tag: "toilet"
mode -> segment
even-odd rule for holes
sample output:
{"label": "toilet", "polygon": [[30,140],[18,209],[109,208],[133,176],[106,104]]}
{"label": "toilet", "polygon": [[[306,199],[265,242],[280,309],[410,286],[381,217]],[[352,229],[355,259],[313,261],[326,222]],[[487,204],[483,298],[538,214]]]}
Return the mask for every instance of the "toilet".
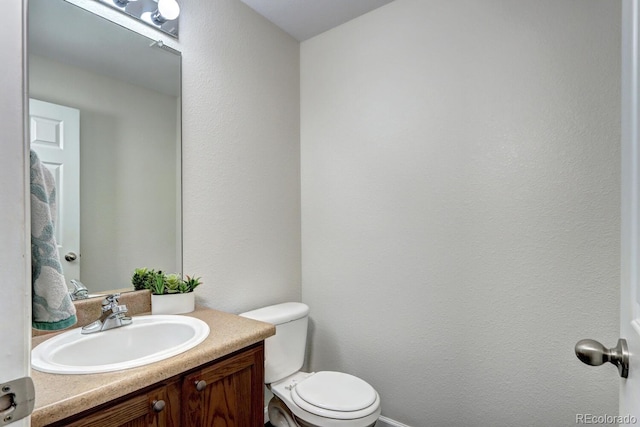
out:
{"label": "toilet", "polygon": [[304,360],[308,321],[309,307],[303,303],[287,302],[242,313],[240,316],[276,325],[276,335],[265,340],[265,383],[275,396],[269,401],[268,412],[270,423],[275,427],[373,427],[380,416],[381,408],[379,395],[373,387],[363,380],[355,376],[341,372],[325,371],[307,373],[300,371]]}

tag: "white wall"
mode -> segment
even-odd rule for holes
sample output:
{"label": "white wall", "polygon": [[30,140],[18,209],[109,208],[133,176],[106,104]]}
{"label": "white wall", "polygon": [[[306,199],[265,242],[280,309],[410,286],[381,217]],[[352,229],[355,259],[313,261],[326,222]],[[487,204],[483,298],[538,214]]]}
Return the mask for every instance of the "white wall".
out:
{"label": "white wall", "polygon": [[[612,367],[588,368],[578,363],[571,350],[578,338],[593,337],[613,346],[617,337],[618,227],[619,6],[616,2],[576,1],[512,2],[398,1],[302,45],[302,142],[305,299],[313,308],[312,366],[346,370],[367,378],[382,394],[385,415],[412,425],[573,425],[575,412],[615,413],[618,380]],[[237,312],[262,304],[300,297],[297,44],[237,1],[183,1],[180,43],[183,51],[185,270],[204,276],[206,285],[198,291],[202,303]],[[3,134],[15,139],[19,131],[20,26],[17,18],[8,20],[2,78]],[[2,209],[3,237],[24,232],[23,195],[4,186]],[[2,238],[3,267],[20,283],[26,253],[20,239]],[[9,182],[20,185],[23,155],[13,147],[0,160]],[[3,298],[3,310],[13,305]]]}
{"label": "white wall", "polygon": [[380,392],[385,416],[412,426],[458,426],[573,425],[576,413],[616,414],[619,377],[612,366],[593,369],[578,362],[572,347],[581,338],[591,337],[613,346],[618,336],[619,231],[620,3],[591,0],[478,1],[397,0],[391,4],[301,44],[301,127],[303,300],[310,305],[313,319],[310,368],[343,370],[364,377]]}
{"label": "white wall", "polygon": [[183,0],[180,20],[180,39],[183,55],[183,177],[184,271],[203,277],[205,284],[196,291],[199,302],[214,308],[237,312],[281,301],[300,299],[300,196],[299,161],[299,44],[238,0],[207,1]]}
{"label": "white wall", "polygon": [[29,91],[31,97],[79,109],[81,145],[80,153],[81,279],[92,292],[129,287],[134,268],[147,267],[170,272],[180,271],[180,265],[176,257],[177,239],[175,202],[178,189],[176,181],[176,120],[166,120],[177,116],[178,99],[167,95],[35,55],[29,55]]}
{"label": "white wall", "polygon": [[[0,159],[0,181],[2,185],[0,192],[0,237],[0,274],[3,279],[2,285],[3,295],[0,299],[0,309],[5,319],[11,319],[10,324],[3,325],[0,334],[0,384],[28,375],[30,371],[29,363],[31,322],[30,247],[27,243],[30,222],[27,218],[26,209],[27,172],[26,163],[26,148],[24,144],[24,122],[23,115],[25,107],[24,87],[24,37],[26,26],[23,20],[23,4],[19,1],[12,1],[3,6],[3,14],[9,21],[0,28],[0,38],[3,42],[2,72],[0,76],[0,145],[2,152]],[[29,426],[28,420],[14,422],[13,427]]]}

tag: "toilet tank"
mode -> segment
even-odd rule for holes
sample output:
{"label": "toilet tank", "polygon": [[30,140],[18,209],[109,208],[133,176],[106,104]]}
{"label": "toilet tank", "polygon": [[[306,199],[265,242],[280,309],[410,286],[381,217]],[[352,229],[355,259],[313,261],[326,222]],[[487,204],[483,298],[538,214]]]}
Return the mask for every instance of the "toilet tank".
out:
{"label": "toilet tank", "polygon": [[303,303],[287,302],[258,309],[240,314],[240,316],[273,324],[276,328],[276,335],[265,339],[265,383],[270,384],[280,380],[300,370],[303,365],[306,345],[309,307]]}

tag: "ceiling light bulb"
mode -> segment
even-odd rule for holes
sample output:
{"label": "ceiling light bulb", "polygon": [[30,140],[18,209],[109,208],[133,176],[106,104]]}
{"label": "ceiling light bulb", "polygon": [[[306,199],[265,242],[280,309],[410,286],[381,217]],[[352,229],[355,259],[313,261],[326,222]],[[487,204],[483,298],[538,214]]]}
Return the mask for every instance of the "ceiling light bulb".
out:
{"label": "ceiling light bulb", "polygon": [[152,15],[152,19],[157,23],[163,23],[169,20],[173,20],[179,17],[180,9],[179,5],[176,0],[158,0],[158,8]]}

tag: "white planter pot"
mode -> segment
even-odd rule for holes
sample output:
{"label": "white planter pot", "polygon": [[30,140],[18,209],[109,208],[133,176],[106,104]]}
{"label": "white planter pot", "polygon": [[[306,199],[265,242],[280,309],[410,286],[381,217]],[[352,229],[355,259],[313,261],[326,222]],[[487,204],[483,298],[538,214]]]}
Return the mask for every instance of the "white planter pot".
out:
{"label": "white planter pot", "polygon": [[188,292],[190,293],[175,294],[151,295],[151,304],[152,314],[180,314],[192,312],[195,308],[195,292]]}

